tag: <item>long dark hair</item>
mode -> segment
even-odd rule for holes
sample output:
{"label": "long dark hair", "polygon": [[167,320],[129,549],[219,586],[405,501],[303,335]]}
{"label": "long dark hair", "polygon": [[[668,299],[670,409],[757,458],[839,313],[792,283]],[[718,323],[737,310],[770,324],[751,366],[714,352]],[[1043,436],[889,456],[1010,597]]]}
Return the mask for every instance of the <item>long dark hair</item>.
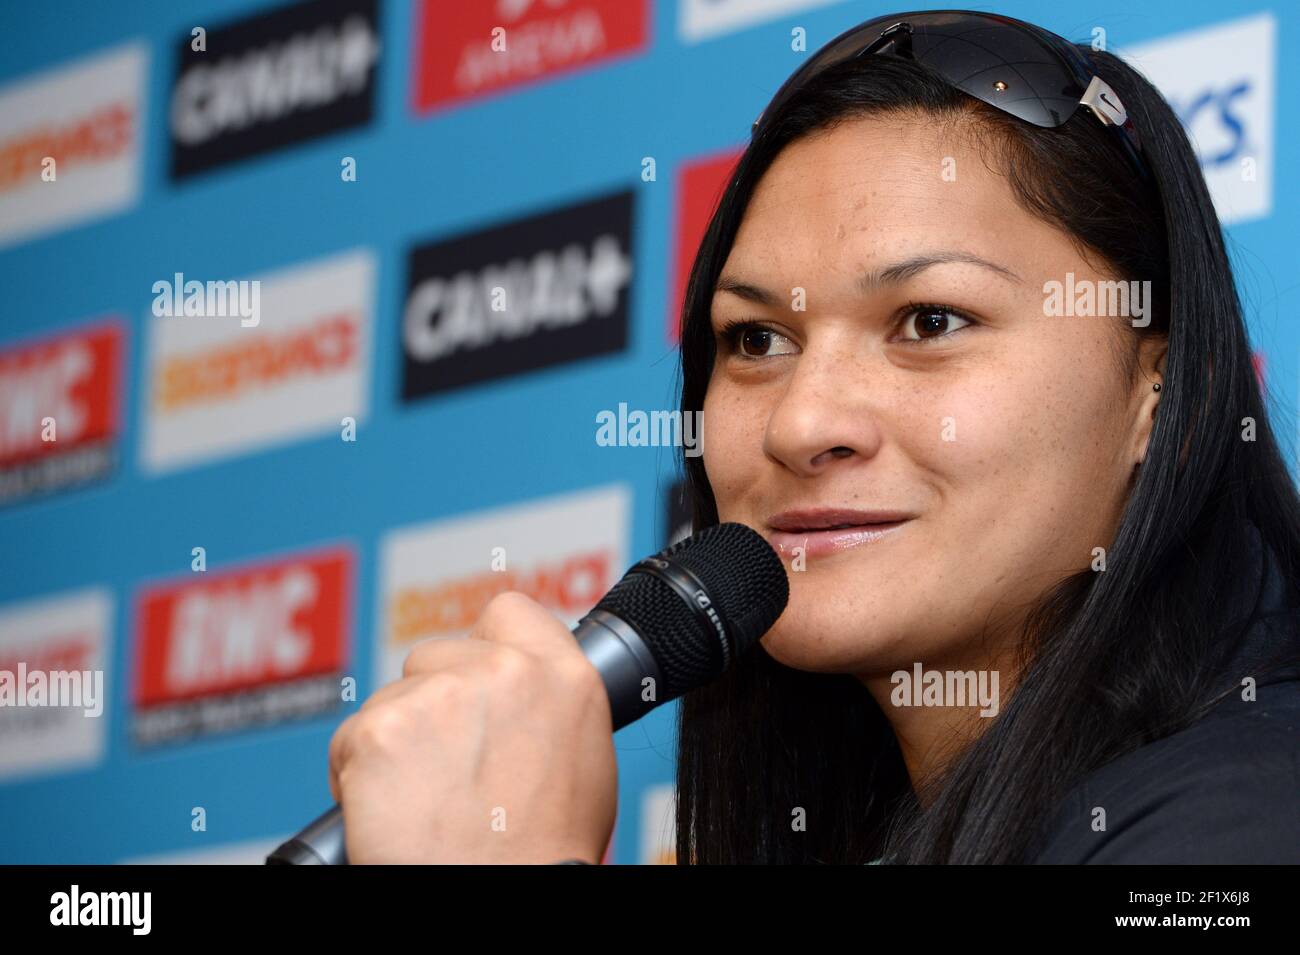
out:
{"label": "long dark hair", "polygon": [[[852,675],[801,673],[776,662],[759,645],[720,680],[686,696],[679,707],[677,854],[679,863],[1028,862],[1038,835],[1064,792],[1101,764],[1195,722],[1227,690],[1221,671],[1241,627],[1224,618],[1221,606],[1230,577],[1249,562],[1247,529],[1253,523],[1293,588],[1300,567],[1300,499],[1270,428],[1212,198],[1179,119],[1141,74],[1110,54],[1083,46],[1099,73],[1117,91],[1140,133],[1155,185],[1143,186],[1116,143],[1083,108],[1059,129],[1035,128],[956,91],[917,63],[882,55],[847,62],[817,77],[773,116],[742,154],[699,247],[685,297],[681,340],[681,409],[700,411],[714,361],[711,295],[757,181],[783,148],[805,134],[866,115],[917,113],[980,123],[981,143],[994,155],[1022,206],[1071,235],[1125,278],[1151,281],[1154,315],[1148,328],[1134,328],[1134,349],[1125,359],[1132,370],[1139,335],[1168,336],[1164,383],[1148,450],[1101,574],[1086,570],[1063,580],[1044,597],[1024,629],[1018,687],[974,743],[955,756],[922,805],[913,792],[892,729],[874,699]],[[696,530],[719,521],[702,458],[683,456]],[[1254,440],[1243,440],[1244,419],[1253,419]]]}

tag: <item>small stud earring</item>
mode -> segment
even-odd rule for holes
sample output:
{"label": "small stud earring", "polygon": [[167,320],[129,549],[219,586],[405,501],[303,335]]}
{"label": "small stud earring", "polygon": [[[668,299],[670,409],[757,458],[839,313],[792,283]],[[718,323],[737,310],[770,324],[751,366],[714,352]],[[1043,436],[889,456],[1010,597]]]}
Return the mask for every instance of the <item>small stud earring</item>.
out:
{"label": "small stud earring", "polygon": [[1153,386],[1153,390],[1158,393],[1161,389],[1161,384],[1157,382]]}

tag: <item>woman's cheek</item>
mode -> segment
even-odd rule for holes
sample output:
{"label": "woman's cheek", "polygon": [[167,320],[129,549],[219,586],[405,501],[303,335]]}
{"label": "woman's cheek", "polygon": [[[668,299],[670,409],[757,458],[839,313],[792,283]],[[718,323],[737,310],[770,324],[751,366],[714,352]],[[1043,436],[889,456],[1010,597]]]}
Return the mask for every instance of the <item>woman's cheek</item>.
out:
{"label": "woman's cheek", "polygon": [[1072,447],[1069,429],[1069,418],[1059,416],[1050,402],[1009,402],[985,405],[978,414],[968,415],[965,429],[959,421],[957,440],[951,443],[943,476],[947,513],[941,531],[951,551],[969,568],[980,568],[973,576],[974,591],[989,599],[990,605],[1016,605],[1030,599],[1075,564],[1080,498],[1092,493],[1079,482],[1080,447]]}
{"label": "woman's cheek", "polygon": [[976,588],[988,585],[1008,570],[1004,563],[1017,537],[1030,533],[1040,507],[1045,461],[1052,430],[1033,407],[986,389],[976,394],[966,393],[962,399],[936,405],[941,411],[927,426],[917,422],[915,435],[931,434],[928,440],[911,442],[913,461],[928,491],[921,495],[929,544],[938,550],[937,563],[946,570],[961,565],[965,574],[977,578],[989,575]]}
{"label": "woman's cheek", "polygon": [[730,510],[737,505],[741,491],[752,484],[758,476],[755,462],[762,462],[762,430],[752,405],[747,408],[746,404],[723,385],[711,388],[703,406],[701,447],[704,466],[722,521],[738,518]]}

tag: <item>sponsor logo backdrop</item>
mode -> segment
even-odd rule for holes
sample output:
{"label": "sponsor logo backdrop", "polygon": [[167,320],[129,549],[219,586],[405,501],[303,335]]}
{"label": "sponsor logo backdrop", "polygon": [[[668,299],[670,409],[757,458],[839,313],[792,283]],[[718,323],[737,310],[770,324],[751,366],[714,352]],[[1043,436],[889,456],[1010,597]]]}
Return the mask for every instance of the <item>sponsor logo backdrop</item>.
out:
{"label": "sponsor logo backdrop", "polygon": [[[791,51],[791,30],[805,29],[808,49],[897,4],[838,0],[222,0],[141,0],[93,7],[53,0],[0,7],[0,665],[103,670],[103,716],[35,709],[0,711],[0,863],[162,861],[252,862],[329,804],[325,758],[333,727],[399,670],[413,641],[459,638],[497,590],[522,589],[572,623],[636,560],[690,529],[672,448],[597,446],[596,417],[602,410],[674,408],[676,314],[696,246],[756,114],[806,54]],[[1279,427],[1294,431],[1300,328],[1285,307],[1296,264],[1300,200],[1285,178],[1300,165],[1300,132],[1278,118],[1299,114],[1300,84],[1283,53],[1300,37],[1300,6],[1279,0],[1155,0],[1134,4],[1008,0],[993,7],[1087,42],[1103,27],[1107,46],[1129,56],[1166,92],[1195,139],[1238,266],[1261,379],[1280,403]],[[672,862],[673,707],[619,733],[620,814],[607,859],[622,863]],[[503,314],[484,306],[495,286],[520,305]],[[495,28],[507,31],[509,56],[491,50]]]}

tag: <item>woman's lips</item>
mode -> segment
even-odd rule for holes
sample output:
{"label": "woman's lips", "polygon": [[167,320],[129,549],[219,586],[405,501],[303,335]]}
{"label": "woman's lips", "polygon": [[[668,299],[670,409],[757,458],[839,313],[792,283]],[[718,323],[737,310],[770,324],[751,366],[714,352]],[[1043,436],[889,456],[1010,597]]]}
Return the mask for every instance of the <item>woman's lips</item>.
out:
{"label": "woman's lips", "polygon": [[848,507],[825,506],[789,509],[770,516],[766,522],[768,540],[781,556],[816,558],[888,539],[917,516],[914,512],[881,508],[868,510]]}
{"label": "woman's lips", "polygon": [[769,529],[767,536],[770,543],[783,556],[798,557],[797,548],[802,548],[802,554],[809,558],[824,556],[859,546],[878,542],[895,534],[910,518],[891,521],[857,525],[848,527],[796,530],[781,530]]}

